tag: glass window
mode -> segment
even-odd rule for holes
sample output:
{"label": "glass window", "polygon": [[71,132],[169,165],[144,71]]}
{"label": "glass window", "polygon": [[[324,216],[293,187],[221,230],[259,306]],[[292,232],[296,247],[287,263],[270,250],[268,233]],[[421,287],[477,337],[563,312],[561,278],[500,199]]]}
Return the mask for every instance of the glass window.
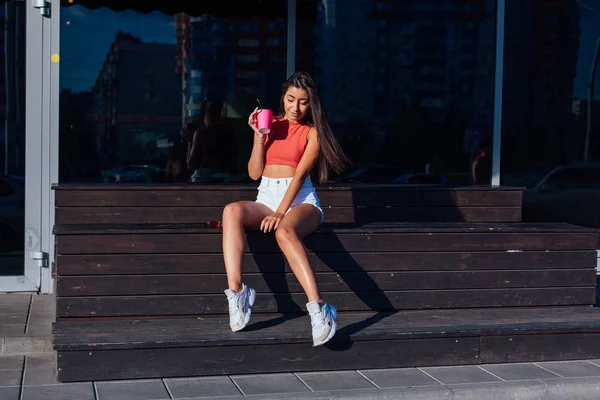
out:
{"label": "glass window", "polygon": [[[246,166],[252,143],[251,132],[247,126],[247,118],[259,99],[263,106],[277,109],[280,98],[280,85],[286,78],[286,24],[283,17],[225,17],[221,15],[179,13],[172,15],[156,9],[114,11],[109,6],[90,9],[75,2],[64,2],[61,11],[60,126],[60,182],[146,183],[183,182],[192,180],[218,182],[241,182],[247,180]],[[187,160],[194,130],[201,139],[202,156]],[[218,127],[206,126],[203,114],[210,109],[219,116]],[[300,48],[296,59],[306,62],[314,60],[312,54],[305,55]],[[309,38],[304,43],[310,49],[314,42]],[[195,174],[210,169],[210,176]],[[154,2],[157,8],[163,2]]]}
{"label": "glass window", "polygon": [[15,190],[13,186],[9,182],[6,178],[0,178],[0,197],[7,197],[12,196],[15,194]]}
{"label": "glass window", "polygon": [[0,170],[0,276],[23,275],[25,216],[24,212],[25,202],[24,191],[25,161],[25,57],[26,27],[25,10],[29,3],[10,1],[3,1],[0,5]]}
{"label": "glass window", "polygon": [[245,47],[255,47],[259,46],[259,40],[255,39],[242,39],[238,40],[238,46]]}
{"label": "glass window", "polygon": [[[439,176],[438,181],[462,185],[471,183],[471,163],[478,155],[479,145],[492,131],[493,116],[494,76],[475,72],[494,70],[495,56],[495,0],[469,0],[467,10],[439,0],[404,1],[358,0],[352,2],[328,0],[328,7],[319,7],[319,15],[311,30],[318,45],[315,57],[319,62],[319,69],[308,66],[315,74],[320,84],[325,108],[346,152],[358,170],[380,167],[397,168],[394,176],[382,173],[380,168],[367,179],[387,183],[400,176],[428,171]],[[371,12],[361,12],[366,7]]]}
{"label": "glass window", "polygon": [[[503,89],[503,100],[505,105],[502,116],[502,184],[509,184],[526,180],[528,176],[536,176],[537,170],[552,170],[560,166],[568,166],[585,162],[587,149],[587,163],[600,162],[600,68],[594,69],[595,83],[591,104],[588,91],[594,57],[600,58],[597,41],[600,36],[600,1],[595,0],[579,1],[538,1],[526,2],[518,6],[506,1],[505,51]],[[581,180],[577,178],[576,183],[583,185]],[[591,113],[588,120],[588,109]]]}

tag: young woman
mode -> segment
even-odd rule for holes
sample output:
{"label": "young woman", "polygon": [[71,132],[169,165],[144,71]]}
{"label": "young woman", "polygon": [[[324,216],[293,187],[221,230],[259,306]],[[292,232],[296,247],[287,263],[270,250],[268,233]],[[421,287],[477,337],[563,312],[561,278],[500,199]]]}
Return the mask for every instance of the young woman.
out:
{"label": "young woman", "polygon": [[303,238],[316,230],[323,219],[323,211],[310,177],[311,173],[321,182],[325,182],[330,168],[341,173],[346,159],[328,123],[321,104],[314,79],[307,73],[297,72],[284,83],[281,101],[281,116],[273,119],[271,131],[268,135],[260,134],[257,125],[258,108],[250,115],[248,123],[254,132],[254,143],[248,166],[249,176],[254,180],[261,179],[256,201],[243,201],[232,203],[226,206],[223,213],[223,250],[229,288],[225,292],[228,298],[231,329],[235,332],[244,328],[248,323],[257,293],[242,282],[242,259],[245,246],[244,229],[259,229],[265,233],[274,231],[277,242],[306,294],[308,302],[306,306],[311,318],[313,346],[322,345],[332,338],[336,330],[336,309],[321,298],[313,270],[309,262],[307,252],[302,242]]}

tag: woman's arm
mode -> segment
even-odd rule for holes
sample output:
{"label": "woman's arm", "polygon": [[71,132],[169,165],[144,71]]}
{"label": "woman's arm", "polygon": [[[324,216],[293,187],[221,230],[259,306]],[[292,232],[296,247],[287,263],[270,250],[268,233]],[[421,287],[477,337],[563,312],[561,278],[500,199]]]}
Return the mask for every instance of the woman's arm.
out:
{"label": "woman's arm", "polygon": [[307,136],[307,145],[294,175],[279,206],[274,215],[268,217],[262,222],[261,230],[266,231],[270,231],[277,228],[279,223],[290,207],[300,190],[306,179],[310,174],[318,158],[320,150],[320,145],[318,135],[316,128],[311,128]]}
{"label": "woman's arm", "polygon": [[257,117],[258,109],[256,108],[249,118],[249,126],[254,130],[254,141],[252,151],[248,165],[248,173],[251,179],[257,180],[262,176],[265,161],[264,158],[264,146],[266,139],[266,135],[261,134],[258,130],[257,121]]}

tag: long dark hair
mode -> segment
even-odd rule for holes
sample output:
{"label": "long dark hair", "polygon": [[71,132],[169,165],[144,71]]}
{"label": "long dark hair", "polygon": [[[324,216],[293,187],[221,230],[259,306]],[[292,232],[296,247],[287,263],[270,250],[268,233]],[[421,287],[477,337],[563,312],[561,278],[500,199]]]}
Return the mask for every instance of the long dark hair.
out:
{"label": "long dark hair", "polygon": [[339,174],[343,171],[345,167],[349,162],[334,134],[330,126],[322,106],[314,78],[310,74],[300,71],[292,75],[283,85],[280,105],[281,111],[281,115],[285,115],[284,100],[285,95],[289,87],[295,87],[307,91],[309,98],[309,104],[308,111],[302,122],[312,127],[316,128],[319,136],[320,150],[317,162],[311,174],[321,183],[327,182],[329,170],[332,170]]}

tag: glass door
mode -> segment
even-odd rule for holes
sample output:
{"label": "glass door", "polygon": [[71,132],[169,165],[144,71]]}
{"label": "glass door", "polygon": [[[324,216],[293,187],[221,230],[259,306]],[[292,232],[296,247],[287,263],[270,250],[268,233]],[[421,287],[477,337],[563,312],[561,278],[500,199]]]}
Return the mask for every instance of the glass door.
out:
{"label": "glass door", "polygon": [[36,2],[13,0],[0,0],[0,292],[37,291],[40,286],[42,265],[47,265],[44,255],[41,251],[42,155],[43,106],[44,96],[42,83],[44,20],[48,20],[49,10],[34,7]]}

